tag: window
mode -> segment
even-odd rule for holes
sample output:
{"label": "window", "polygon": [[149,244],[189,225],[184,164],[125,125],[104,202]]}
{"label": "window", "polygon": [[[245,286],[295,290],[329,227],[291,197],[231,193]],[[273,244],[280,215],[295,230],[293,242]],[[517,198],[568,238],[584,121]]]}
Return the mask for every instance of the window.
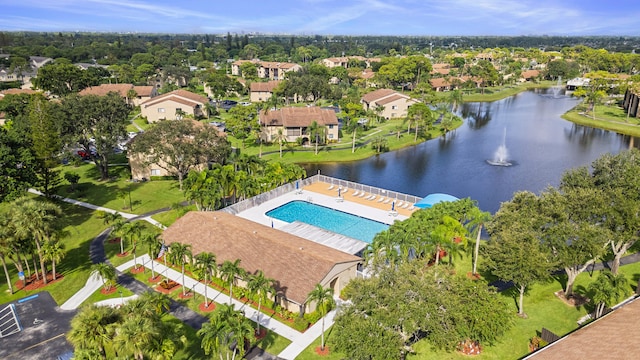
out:
{"label": "window", "polygon": [[329,125],[329,129],[333,129],[334,125]]}
{"label": "window", "polygon": [[158,108],[158,113],[165,113],[165,109],[163,108]]}
{"label": "window", "polygon": [[398,109],[398,106],[396,105],[392,105],[392,110],[394,110]]}
{"label": "window", "polygon": [[301,129],[299,128],[287,128],[287,135],[288,137],[293,136],[300,136],[301,134]]}
{"label": "window", "polygon": [[161,176],[161,174],[160,169],[151,169],[151,176]]}
{"label": "window", "polygon": [[328,134],[328,138],[331,139],[335,138],[334,137],[334,134]]}

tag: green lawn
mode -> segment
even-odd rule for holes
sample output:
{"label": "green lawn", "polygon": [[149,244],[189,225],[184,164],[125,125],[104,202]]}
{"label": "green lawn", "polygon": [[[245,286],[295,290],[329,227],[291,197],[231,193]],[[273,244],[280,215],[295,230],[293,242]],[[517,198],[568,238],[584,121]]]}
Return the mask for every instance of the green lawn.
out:
{"label": "green lawn", "polygon": [[610,130],[622,134],[636,137],[640,136],[640,119],[632,117],[628,119],[623,109],[616,105],[603,106],[596,106],[595,119],[593,117],[592,113],[584,113],[584,106],[579,106],[561,116],[567,120],[577,124],[595,128]]}
{"label": "green lawn", "polygon": [[[362,145],[378,136],[384,136],[387,142],[388,150],[392,151],[422,143],[425,139],[420,137],[416,140],[413,132],[407,134],[407,124],[398,118],[378,124],[357,136],[355,152],[352,152],[352,137],[344,132],[338,143],[318,146],[318,154],[315,154],[315,145],[311,144],[305,147],[290,143],[283,146],[283,155],[280,159],[279,145],[275,144],[262,145],[262,159],[281,161],[289,163],[307,163],[348,161],[361,160],[377,154],[370,144]],[[256,144],[247,145],[241,140],[230,136],[229,139],[234,147],[239,148],[240,152],[252,155],[259,155],[260,146]],[[435,139],[443,136],[441,130],[437,127],[429,132],[429,139]],[[453,126],[456,128],[462,125],[462,121],[456,121]]]}
{"label": "green lawn", "polygon": [[[56,267],[57,273],[63,275],[62,279],[40,289],[31,291],[21,290],[12,295],[7,292],[8,288],[3,275],[0,281],[0,303],[3,303],[25,297],[44,290],[49,291],[54,299],[59,305],[63,303],[84,286],[89,276],[91,264],[89,256],[90,241],[106,227],[94,211],[64,203],[60,203],[64,215],[60,220],[68,234],[63,240],[66,250],[66,256]],[[13,281],[17,281],[17,272],[13,264],[7,264]]]}
{"label": "green lawn", "polygon": [[537,88],[548,88],[554,86],[556,82],[548,81],[542,81],[538,82],[526,82],[521,84],[496,87],[489,87],[482,89],[462,90],[463,94],[463,100],[466,102],[490,102],[500,100],[527,90]]}
{"label": "green lawn", "polygon": [[[112,180],[100,180],[100,175],[96,166],[92,164],[84,164],[80,166],[67,165],[60,168],[62,174],[69,172],[81,175],[76,191],[70,191],[70,185],[65,181],[54,190],[58,195],[84,201],[95,205],[102,206],[116,210],[139,214],[162,208],[169,207],[174,203],[184,201],[184,195],[179,189],[178,182],[173,180],[158,180],[134,183],[129,181],[130,175],[128,166],[114,166],[109,169]],[[129,208],[130,199],[133,210]]]}
{"label": "green lawn", "polygon": [[[506,291],[500,295],[513,307],[515,324],[502,338],[502,341],[492,345],[483,344],[483,353],[476,357],[480,359],[515,359],[525,356],[528,352],[528,343],[530,338],[539,334],[543,326],[561,337],[578,328],[577,320],[592,310],[591,305],[576,307],[569,306],[555,296],[554,292],[561,290],[564,278],[551,278],[548,282],[532,286],[527,293],[524,300],[524,309],[527,316],[526,320],[515,316],[517,310],[515,294]],[[427,340],[422,340],[412,346],[417,353],[407,357],[411,359],[430,360],[453,359],[468,359],[468,356],[457,353],[434,349]],[[315,359],[343,359],[344,355],[333,352],[327,357],[319,357],[314,350],[321,343],[319,338],[307,348],[296,358],[302,360]],[[640,262],[620,267],[620,271],[626,275],[631,285],[629,289],[630,294],[634,291],[640,277]],[[585,272],[580,275],[576,281],[574,289],[577,293],[586,294],[587,285],[597,277],[598,271],[591,274]],[[464,269],[468,264],[468,260],[463,259],[456,264],[456,269],[460,268]],[[326,343],[331,347],[331,328],[325,332]]]}

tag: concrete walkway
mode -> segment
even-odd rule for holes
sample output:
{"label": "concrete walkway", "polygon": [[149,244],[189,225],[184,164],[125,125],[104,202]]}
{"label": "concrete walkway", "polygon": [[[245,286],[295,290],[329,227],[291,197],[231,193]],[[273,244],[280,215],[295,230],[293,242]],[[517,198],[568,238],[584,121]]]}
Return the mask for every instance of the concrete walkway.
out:
{"label": "concrete walkway", "polygon": [[[318,322],[302,333],[286,325],[240,301],[232,298],[231,303],[235,305],[235,308],[241,310],[246,317],[283,337],[293,342],[279,354],[277,358],[293,360],[321,335],[322,321]],[[205,285],[186,275],[183,282],[181,273],[157,261],[153,261],[153,268],[157,273],[181,284],[195,293],[204,296]],[[162,209],[141,215],[132,214],[118,211],[77,200],[55,196],[60,200],[75,205],[99,211],[119,214],[130,221],[143,220],[163,229],[163,225],[151,218],[151,215],[170,209]],[[88,299],[92,294],[104,285],[101,277],[90,276],[84,287],[59,307],[65,310],[75,310]],[[127,274],[126,272],[136,264],[131,260],[115,268],[118,275],[118,283],[136,294],[126,299],[131,299],[151,289],[147,286]],[[200,329],[203,323],[208,321],[208,318],[195,312],[172,299],[170,313],[194,329]],[[90,257],[93,264],[107,261],[103,245],[110,232],[110,228],[107,228],[94,239],[90,246]],[[229,297],[217,290],[207,286],[207,295],[210,300],[219,303],[229,303]],[[146,254],[137,258],[137,263],[151,270],[151,258]],[[335,310],[325,316],[325,330],[331,326],[336,313]],[[123,302],[124,298],[115,298],[100,303],[104,305],[117,305]],[[250,358],[271,358],[269,354],[262,353]],[[34,189],[29,189],[30,193],[42,196],[41,192]]]}

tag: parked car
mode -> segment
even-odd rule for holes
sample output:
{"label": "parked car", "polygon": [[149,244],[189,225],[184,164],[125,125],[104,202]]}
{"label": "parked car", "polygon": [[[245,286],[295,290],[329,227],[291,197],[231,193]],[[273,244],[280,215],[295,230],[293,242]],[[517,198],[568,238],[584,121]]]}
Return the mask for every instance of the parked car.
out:
{"label": "parked car", "polygon": [[252,104],[249,102],[240,102],[240,105],[245,106],[249,106]]}
{"label": "parked car", "polygon": [[238,103],[237,101],[231,100],[222,100],[224,101],[220,102],[220,107],[225,110],[228,111],[233,107],[237,105]]}

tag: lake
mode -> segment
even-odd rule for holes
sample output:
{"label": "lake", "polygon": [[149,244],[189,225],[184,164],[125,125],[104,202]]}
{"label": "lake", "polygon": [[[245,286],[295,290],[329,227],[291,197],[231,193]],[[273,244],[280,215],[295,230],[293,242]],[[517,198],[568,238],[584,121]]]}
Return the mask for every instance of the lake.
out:
{"label": "lake", "polygon": [[[412,147],[386,153],[367,159],[353,162],[314,164],[302,164],[310,175],[320,172],[325,175],[423,197],[432,193],[446,193],[461,198],[469,197],[477,201],[481,209],[493,213],[497,211],[501,202],[510,200],[516,191],[527,190],[538,193],[549,185],[557,187],[563,173],[568,169],[587,165],[604,153],[617,153],[629,147],[630,137],[608,131],[580,126],[563,119],[560,116],[578,104],[578,99],[562,95],[554,98],[550,89],[538,89],[517,94],[502,100],[489,103],[465,103],[457,113],[465,121],[462,126],[445,137],[428,141]],[[487,163],[496,157],[496,153],[502,144],[506,148],[507,160],[512,166],[495,166]]]}

